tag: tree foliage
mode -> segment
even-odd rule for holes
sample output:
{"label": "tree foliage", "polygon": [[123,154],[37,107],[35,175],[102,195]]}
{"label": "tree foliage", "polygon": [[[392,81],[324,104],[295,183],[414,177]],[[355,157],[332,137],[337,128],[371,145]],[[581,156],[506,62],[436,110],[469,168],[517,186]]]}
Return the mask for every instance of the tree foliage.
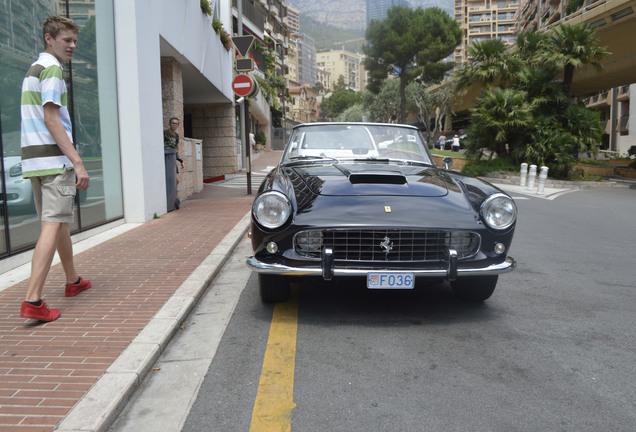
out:
{"label": "tree foliage", "polygon": [[320,108],[320,118],[323,120],[329,120],[336,119],[341,114],[349,108],[361,102],[361,98],[360,94],[347,90],[339,90],[331,93],[329,97],[325,97],[321,103]]}
{"label": "tree foliage", "polygon": [[451,63],[445,64],[438,62],[450,55],[461,40],[461,31],[458,24],[444,11],[436,7],[424,9],[420,8],[412,9],[400,6],[394,6],[388,10],[386,20],[372,20],[366,31],[367,44],[362,47],[366,55],[365,65],[369,74],[368,89],[375,93],[379,92],[385,79],[390,75],[399,78],[399,92],[400,98],[399,121],[404,122],[407,114],[406,85],[418,76],[425,82],[441,80],[445,72],[455,66]]}
{"label": "tree foliage", "polygon": [[453,75],[459,86],[465,88],[478,82],[483,89],[476,106],[471,111],[471,122],[468,128],[467,153],[476,158],[486,149],[496,152],[500,157],[508,157],[515,163],[524,162],[548,166],[553,175],[566,176],[580,153],[595,153],[602,136],[599,113],[576,101],[570,94],[574,70],[589,64],[597,65],[609,53],[602,47],[598,47],[592,30],[585,24],[571,26],[565,24],[548,33],[523,32],[518,35],[515,46],[509,48],[494,40],[475,43],[468,49],[472,61]]}
{"label": "tree foliage", "polygon": [[399,114],[400,100],[400,96],[399,92],[400,84],[399,80],[395,79],[386,79],[382,84],[377,94],[370,92],[363,93],[362,97],[363,105],[369,114],[371,121],[388,123],[397,119]]}

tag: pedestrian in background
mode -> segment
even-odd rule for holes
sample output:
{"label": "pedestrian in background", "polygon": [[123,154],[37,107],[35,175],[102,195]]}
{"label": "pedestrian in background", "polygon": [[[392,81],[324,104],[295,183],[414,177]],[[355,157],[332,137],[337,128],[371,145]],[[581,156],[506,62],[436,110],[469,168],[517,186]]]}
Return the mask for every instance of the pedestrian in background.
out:
{"label": "pedestrian in background", "polygon": [[458,135],[454,135],[453,140],[452,151],[457,152],[459,152],[460,148],[460,141]]}
{"label": "pedestrian in background", "polygon": [[34,251],[31,266],[31,275],[25,300],[22,304],[20,316],[47,322],[56,320],[62,315],[58,309],[49,309],[42,299],[42,292],[56,249],[59,255],[66,277],[65,295],[71,297],[91,287],[91,282],[80,277],[74,266],[73,251],[69,225],[75,219],[73,214],[76,189],[85,190],[89,187],[90,180],[82,161],[73,144],[71,121],[67,107],[67,89],[63,77],[63,62],[71,60],[75,50],[79,28],[72,20],[54,15],[43,22],[43,35],[45,49],[29,69],[23,82],[21,104],[21,130],[22,176],[31,180],[37,212],[41,220],[41,232]]}
{"label": "pedestrian in background", "polygon": [[[169,121],[169,129],[164,130],[164,148],[170,148],[175,150],[176,154],[176,159],[181,165],[182,170],[184,167],[183,159],[180,156],[178,152],[179,136],[177,132],[176,132],[180,124],[180,120],[176,117],[172,117]],[[179,173],[177,165],[176,172]],[[177,179],[177,185],[178,183],[178,177]]]}

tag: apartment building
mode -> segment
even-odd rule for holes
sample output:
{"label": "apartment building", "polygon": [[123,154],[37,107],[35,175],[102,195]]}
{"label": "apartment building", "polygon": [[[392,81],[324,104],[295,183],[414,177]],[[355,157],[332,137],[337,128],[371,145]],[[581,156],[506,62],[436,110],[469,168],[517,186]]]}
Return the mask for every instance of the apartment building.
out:
{"label": "apartment building", "polygon": [[454,56],[454,61],[460,64],[467,61],[467,49],[472,42],[493,39],[500,39],[512,44],[515,39],[515,15],[519,7],[519,0],[455,0],[454,18],[459,24],[462,31],[462,42],[456,49]]}
{"label": "apartment building", "polygon": [[[275,69],[268,72],[278,77],[287,77],[287,66],[290,41],[288,26],[288,5],[287,0],[232,0],[233,25],[234,33],[238,34],[240,30],[243,35],[252,35],[261,47],[267,47],[271,50],[273,63],[268,65]],[[253,132],[259,131],[264,132],[267,142],[273,145],[275,140],[279,140],[282,135],[276,130],[279,126],[274,125],[273,118],[280,118],[284,116],[286,106],[283,94],[275,95],[270,99],[266,97],[256,97],[251,99],[249,105],[250,116],[245,120],[249,122],[249,129]],[[248,73],[264,81],[267,77],[268,61],[260,48],[253,47],[249,54],[254,61],[254,70]],[[247,163],[245,154],[241,153],[242,166],[245,167]],[[237,140],[242,140],[244,131],[237,130]],[[239,29],[239,1],[242,15],[241,20],[242,28]]]}
{"label": "apartment building", "polygon": [[292,98],[291,116],[294,121],[300,123],[308,123],[317,121],[318,113],[318,92],[308,85],[301,85],[301,86],[289,88],[289,93]]}
{"label": "apartment building", "polygon": [[317,82],[321,83],[325,90],[326,89],[330,89],[332,86],[332,73],[326,70],[321,66],[317,66]]}
{"label": "apartment building", "polygon": [[413,7],[412,3],[407,0],[366,0],[366,20],[367,26],[371,20],[382,20],[386,18],[388,9],[394,6]]}
{"label": "apartment building", "polygon": [[636,0],[585,0],[575,3],[562,0],[541,1],[537,0],[523,0],[518,11],[516,31],[525,30],[548,31],[554,27],[565,23],[574,24],[586,22],[594,29],[601,46],[606,46],[612,54],[602,62],[603,70],[600,72],[591,66],[575,72],[572,90],[573,94],[583,99],[587,105],[600,111],[604,134],[600,149],[601,153],[610,156],[624,156],[631,146],[636,145],[636,97],[631,97],[636,91],[636,47],[632,39],[636,34]]}
{"label": "apartment building", "polygon": [[316,60],[316,50],[314,40],[309,36],[303,33],[302,33],[296,38],[298,49],[298,80],[301,85],[306,85],[313,86],[317,83]]}
{"label": "apartment building", "polygon": [[366,76],[363,61],[364,56],[344,50],[319,51],[316,55],[316,63],[317,67],[329,73],[329,82],[322,82],[326,89],[331,89],[334,84],[338,81],[340,76],[343,77],[348,88],[355,91],[360,91],[366,89]]}

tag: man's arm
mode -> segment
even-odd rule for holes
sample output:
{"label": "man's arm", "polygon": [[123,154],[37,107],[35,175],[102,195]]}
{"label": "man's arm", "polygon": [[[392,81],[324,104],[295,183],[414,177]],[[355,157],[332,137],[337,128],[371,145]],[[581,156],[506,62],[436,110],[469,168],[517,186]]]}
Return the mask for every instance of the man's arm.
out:
{"label": "man's arm", "polygon": [[59,107],[53,103],[46,103],[44,106],[44,121],[47,128],[58,146],[69,159],[73,165],[77,179],[76,188],[81,190],[85,190],[89,187],[90,181],[89,177],[81,159],[70,140],[62,123],[59,117]]}

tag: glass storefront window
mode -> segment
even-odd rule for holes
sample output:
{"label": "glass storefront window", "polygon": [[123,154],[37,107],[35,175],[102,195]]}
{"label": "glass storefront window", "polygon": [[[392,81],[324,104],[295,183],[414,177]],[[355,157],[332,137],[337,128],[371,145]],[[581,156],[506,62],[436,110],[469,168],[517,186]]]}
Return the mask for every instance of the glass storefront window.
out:
{"label": "glass storefront window", "polygon": [[120,158],[117,113],[116,82],[114,54],[113,2],[83,2],[28,0],[0,2],[0,68],[3,72],[0,78],[0,117],[2,136],[0,143],[3,157],[3,171],[1,187],[2,201],[0,208],[0,256],[15,253],[33,246],[39,235],[40,223],[34,210],[30,181],[22,179],[20,167],[20,102],[22,81],[27,70],[43,49],[41,26],[46,17],[53,15],[70,16],[80,27],[77,48],[71,64],[64,64],[65,78],[69,92],[69,109],[73,117],[74,141],[91,178],[91,185],[88,191],[78,193],[76,218],[70,229],[74,232],[123,217]]}

